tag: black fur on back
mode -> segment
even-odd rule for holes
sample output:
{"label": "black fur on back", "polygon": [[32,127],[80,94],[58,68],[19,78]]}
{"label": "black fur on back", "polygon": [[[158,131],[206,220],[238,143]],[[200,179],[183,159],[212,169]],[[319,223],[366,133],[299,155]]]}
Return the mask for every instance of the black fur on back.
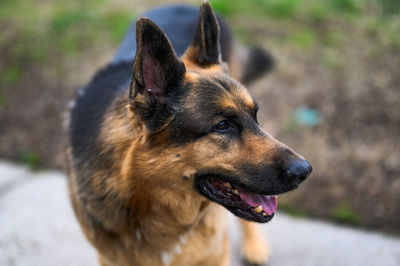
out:
{"label": "black fur on back", "polygon": [[97,73],[85,88],[81,89],[77,97],[75,106],[71,112],[69,131],[69,135],[73,156],[80,163],[90,163],[92,159],[97,157],[92,154],[98,154],[99,150],[96,140],[100,130],[105,112],[120,91],[126,91],[127,94],[132,72],[132,62],[120,62],[122,63],[108,65]]}

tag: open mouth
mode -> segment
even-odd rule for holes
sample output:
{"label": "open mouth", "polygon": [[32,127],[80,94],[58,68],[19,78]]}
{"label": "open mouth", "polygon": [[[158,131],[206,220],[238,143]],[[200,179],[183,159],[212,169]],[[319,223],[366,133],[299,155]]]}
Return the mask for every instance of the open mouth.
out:
{"label": "open mouth", "polygon": [[197,189],[205,196],[211,200],[223,206],[237,216],[247,220],[262,223],[270,221],[274,215],[277,207],[277,196],[273,195],[267,195],[259,194],[247,191],[232,183],[223,181],[219,179],[206,176],[208,177],[203,177],[197,180],[196,185]]}

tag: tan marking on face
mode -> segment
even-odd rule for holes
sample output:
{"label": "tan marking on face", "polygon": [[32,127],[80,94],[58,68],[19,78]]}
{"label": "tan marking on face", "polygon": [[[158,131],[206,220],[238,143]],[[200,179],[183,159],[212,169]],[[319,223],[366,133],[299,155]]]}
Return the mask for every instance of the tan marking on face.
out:
{"label": "tan marking on face", "polygon": [[255,104],[252,98],[246,89],[242,88],[244,89],[239,89],[237,92],[237,98],[238,96],[243,103],[244,101],[244,103],[248,108],[253,109],[255,106]]}
{"label": "tan marking on face", "polygon": [[265,164],[269,162],[273,163],[273,161],[277,154],[279,146],[284,144],[282,144],[271,136],[267,135],[261,136],[254,134],[248,130],[244,130],[242,134],[243,141],[241,146],[235,147],[235,150],[231,153],[240,153],[241,155],[235,158],[235,163],[246,163],[256,165]]}
{"label": "tan marking on face", "polygon": [[221,163],[220,165],[224,170],[232,172],[235,170],[234,166],[233,166],[230,164],[225,163]]}
{"label": "tan marking on face", "polygon": [[223,141],[224,136],[215,135],[211,135],[193,144],[192,151],[195,168],[200,169],[218,169],[226,171],[227,174],[231,173],[236,175],[240,174],[238,167],[239,166],[244,164],[257,165],[268,163],[268,160],[272,162],[278,151],[279,145],[283,145],[273,138],[268,136],[258,136],[244,129],[242,137],[243,141],[235,141],[230,144],[228,150],[223,150],[219,144],[220,141]]}
{"label": "tan marking on face", "polygon": [[224,97],[219,103],[220,107],[226,110],[227,109],[233,109],[237,111],[238,111],[238,107],[236,105],[231,99]]}
{"label": "tan marking on face", "polygon": [[[235,153],[237,151],[231,152],[232,147],[229,152],[221,150],[221,148],[218,144],[218,138],[221,136],[209,136],[198,142],[193,144],[192,149],[194,167],[201,170],[204,169],[220,169],[225,171],[228,173],[233,173],[237,171],[236,167],[237,163],[236,159],[239,154]],[[236,150],[240,151],[240,147]],[[234,144],[238,146],[240,145]]]}

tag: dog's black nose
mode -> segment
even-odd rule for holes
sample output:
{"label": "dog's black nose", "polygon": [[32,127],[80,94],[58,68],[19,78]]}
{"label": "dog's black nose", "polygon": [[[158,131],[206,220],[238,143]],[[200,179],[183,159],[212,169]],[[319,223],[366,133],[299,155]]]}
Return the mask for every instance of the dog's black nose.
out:
{"label": "dog's black nose", "polygon": [[312,167],[311,166],[306,160],[302,159],[296,159],[288,162],[286,170],[286,183],[290,183],[292,185],[297,187],[300,184],[309,176],[312,171]]}

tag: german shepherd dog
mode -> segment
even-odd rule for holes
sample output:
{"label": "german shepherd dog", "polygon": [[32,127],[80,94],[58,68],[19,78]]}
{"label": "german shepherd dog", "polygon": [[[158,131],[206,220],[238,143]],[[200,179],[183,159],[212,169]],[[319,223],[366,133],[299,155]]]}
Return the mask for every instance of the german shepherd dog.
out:
{"label": "german shepherd dog", "polygon": [[[268,67],[261,59],[268,59],[266,55],[256,48],[247,53],[247,62],[234,57],[235,46],[224,22],[215,16],[209,3],[203,0],[198,21],[191,29],[194,37],[185,52],[178,58],[170,41],[162,29],[148,18],[139,18],[136,23],[136,54],[133,65],[130,61],[117,60],[99,72],[79,95],[72,110],[68,128],[69,134],[68,163],[70,195],[74,210],[85,235],[98,252],[100,264],[105,265],[229,265],[229,248],[225,208],[241,219],[244,234],[242,248],[244,260],[252,264],[262,264],[268,260],[268,249],[254,222],[265,223],[271,220],[277,207],[277,195],[294,189],[310,175],[311,167],[305,159],[261,129],[257,121],[257,105],[243,85],[251,80]],[[175,23],[174,27],[178,32],[182,23]],[[247,69],[254,69],[256,73],[250,73]]]}

